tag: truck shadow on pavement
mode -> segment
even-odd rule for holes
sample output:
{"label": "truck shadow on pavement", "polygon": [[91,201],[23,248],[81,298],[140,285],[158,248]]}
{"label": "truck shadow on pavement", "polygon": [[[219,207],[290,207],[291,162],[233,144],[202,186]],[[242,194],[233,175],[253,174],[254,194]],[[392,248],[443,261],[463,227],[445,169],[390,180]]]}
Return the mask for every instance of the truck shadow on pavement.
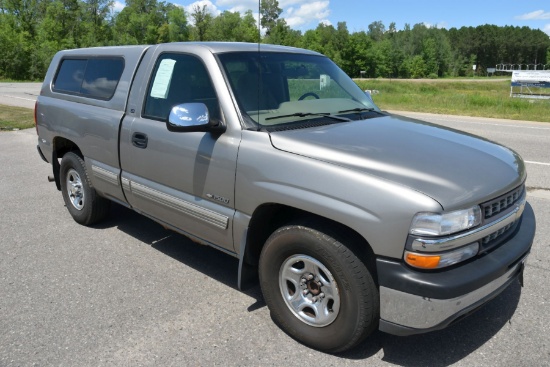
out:
{"label": "truck shadow on pavement", "polygon": [[[233,289],[238,290],[237,284],[238,278],[238,259],[209,246],[199,244],[182,235],[168,229],[148,218],[132,210],[113,203],[108,219],[93,227],[99,229],[110,228],[114,227],[176,260]],[[257,300],[248,310],[252,311],[265,306],[259,285],[243,292],[245,294]]]}
{"label": "truck shadow on pavement", "polygon": [[521,294],[521,288],[519,282],[515,282],[502,293],[474,313],[443,330],[405,337],[395,336],[377,331],[366,340],[363,344],[340,356],[350,359],[365,359],[382,350],[383,354],[382,361],[404,366],[448,366],[458,362],[469,355],[490,340],[504,327],[508,324],[514,327],[513,315],[518,306]]}
{"label": "truck shadow on pavement", "polygon": [[[448,366],[461,360],[482,346],[499,332],[507,324],[514,325],[513,315],[520,301],[521,289],[519,283],[515,282],[497,297],[471,315],[441,331],[405,337],[400,337],[376,331],[360,345],[345,353],[337,354],[338,357],[353,360],[367,359],[383,351],[382,360],[389,363],[406,366]],[[168,230],[151,220],[131,210],[118,205],[113,205],[109,219],[93,228],[116,228],[178,261],[227,286],[238,291],[237,284],[238,259],[208,246],[196,244],[184,236]],[[250,313],[265,306],[259,284],[242,293],[257,300],[247,308]]]}

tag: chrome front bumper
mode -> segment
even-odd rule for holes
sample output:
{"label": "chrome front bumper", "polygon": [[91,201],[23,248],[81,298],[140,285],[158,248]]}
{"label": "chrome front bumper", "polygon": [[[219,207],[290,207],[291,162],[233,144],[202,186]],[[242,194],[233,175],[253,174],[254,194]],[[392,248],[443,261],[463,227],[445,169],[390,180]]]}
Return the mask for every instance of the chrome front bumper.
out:
{"label": "chrome front bumper", "polygon": [[523,274],[525,263],[533,242],[536,226],[535,216],[531,206],[527,203],[515,233],[496,249],[464,265],[437,272],[421,272],[406,266],[402,261],[380,258],[376,259],[380,299],[380,330],[394,335],[410,335],[442,329],[478,308],[499,294]]}
{"label": "chrome front bumper", "polygon": [[441,329],[474,310],[495,297],[510,285],[523,271],[527,255],[502,276],[480,288],[464,295],[450,299],[434,299],[410,294],[384,287],[380,287],[380,330],[399,335],[411,335]]}

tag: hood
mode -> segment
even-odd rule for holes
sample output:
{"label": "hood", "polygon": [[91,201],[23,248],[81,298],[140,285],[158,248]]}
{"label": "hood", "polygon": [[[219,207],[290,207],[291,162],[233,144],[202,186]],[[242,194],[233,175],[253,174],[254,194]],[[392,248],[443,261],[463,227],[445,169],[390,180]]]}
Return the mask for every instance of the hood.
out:
{"label": "hood", "polygon": [[417,120],[392,115],[381,117],[304,129],[275,132],[270,133],[272,144],[277,149],[353,169],[409,187],[435,199],[446,209],[450,210],[468,205],[478,204],[510,190],[521,184],[525,178],[525,168],[521,157],[513,151],[496,143],[459,131]]}

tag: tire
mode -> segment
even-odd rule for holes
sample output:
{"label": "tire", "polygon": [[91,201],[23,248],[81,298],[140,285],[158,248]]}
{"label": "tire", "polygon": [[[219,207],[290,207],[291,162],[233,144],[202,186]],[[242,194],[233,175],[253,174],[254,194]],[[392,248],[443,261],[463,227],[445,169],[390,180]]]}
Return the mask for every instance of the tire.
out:
{"label": "tire", "polygon": [[367,267],[345,243],[351,244],[351,240],[339,235],[328,235],[317,229],[315,225],[290,225],[278,229],[268,238],[260,256],[259,267],[260,285],[267,305],[275,322],[289,335],[305,345],[324,352],[335,353],[350,349],[362,341],[377,328],[379,317],[379,296],[378,289]]}
{"label": "tire", "polygon": [[94,188],[92,187],[86,170],[84,161],[76,154],[69,152],[64,155],[61,162],[60,171],[60,178],[62,195],[66,206],[69,212],[75,221],[83,225],[89,226],[102,220],[109,214],[110,205],[110,201],[98,195]]}

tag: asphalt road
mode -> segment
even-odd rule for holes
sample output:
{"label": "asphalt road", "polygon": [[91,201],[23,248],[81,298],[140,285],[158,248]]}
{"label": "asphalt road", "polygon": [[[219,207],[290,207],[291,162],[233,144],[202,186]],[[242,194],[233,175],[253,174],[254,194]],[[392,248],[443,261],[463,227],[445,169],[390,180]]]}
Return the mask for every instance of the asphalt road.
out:
{"label": "asphalt road", "polygon": [[421,366],[550,366],[550,255],[548,251],[550,234],[549,159],[548,136],[550,132],[544,124],[426,115],[425,119],[473,132],[509,145],[529,161],[528,198],[537,216],[537,234],[525,273],[525,287],[514,284],[475,314],[445,330],[411,337],[398,337],[376,332],[354,351],[336,356],[324,354],[302,346],[283,333],[272,321],[257,287],[245,292],[236,290],[237,260],[213,249],[198,245],[125,208],[114,206],[108,221],[92,228],[80,226],[71,219],[55,186],[46,180],[51,168],[37,156],[35,129],[0,133],[0,366],[61,365],[65,366],[114,365],[134,366],[257,365],[379,366],[394,365]]}
{"label": "asphalt road", "polygon": [[0,83],[0,105],[7,105],[30,108],[34,108],[35,101],[40,92],[40,90],[42,83]]}

